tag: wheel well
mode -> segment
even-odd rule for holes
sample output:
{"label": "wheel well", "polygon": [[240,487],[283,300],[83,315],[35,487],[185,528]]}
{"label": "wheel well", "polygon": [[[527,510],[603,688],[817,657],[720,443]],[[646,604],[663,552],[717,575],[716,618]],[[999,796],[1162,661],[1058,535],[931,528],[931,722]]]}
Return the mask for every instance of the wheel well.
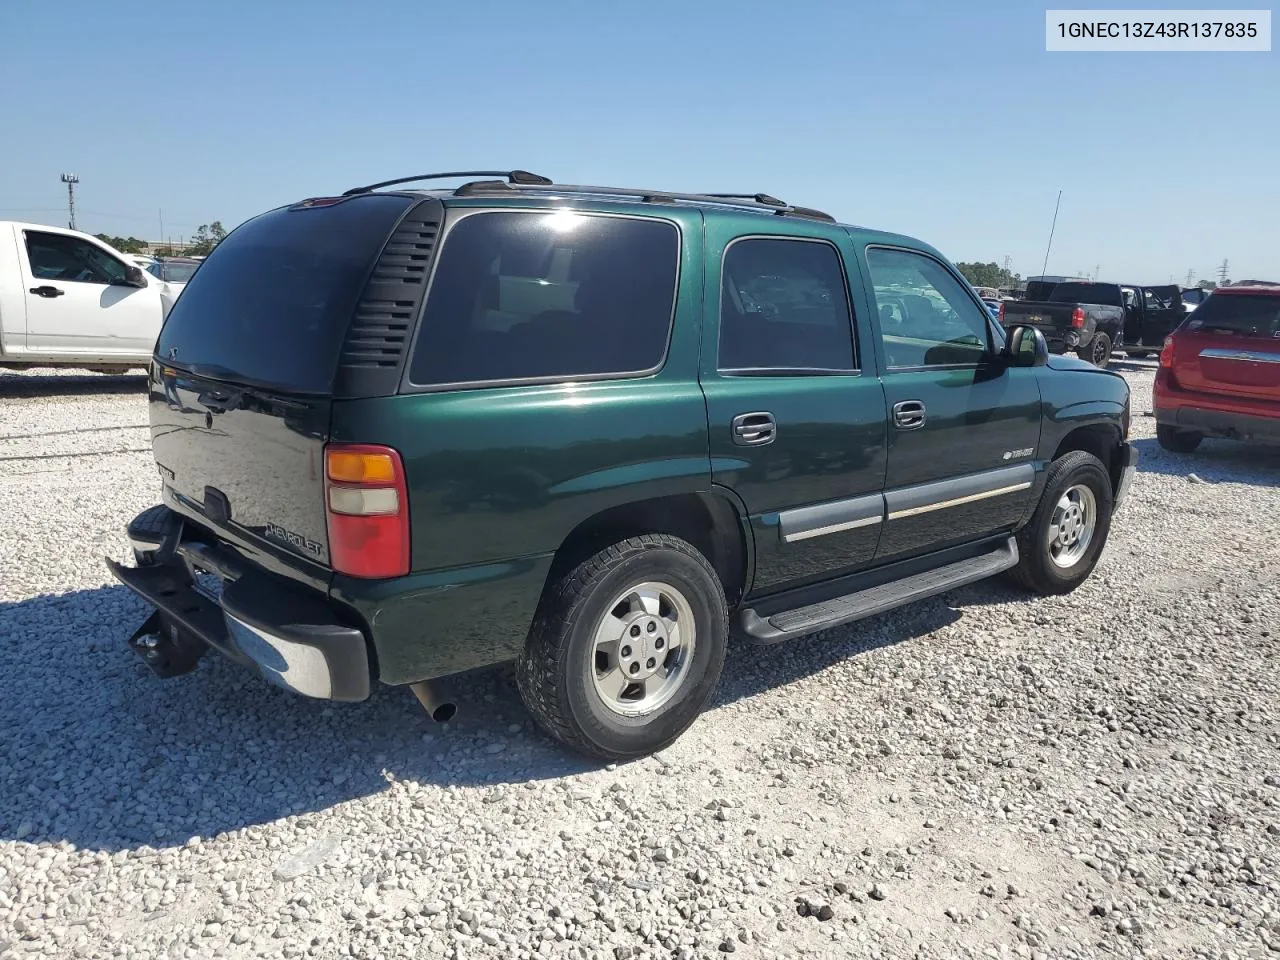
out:
{"label": "wheel well", "polygon": [[1111,478],[1113,493],[1119,486],[1119,458],[1115,456],[1120,443],[1120,433],[1117,427],[1109,424],[1092,424],[1074,429],[1061,441],[1053,456],[1054,460],[1071,451],[1082,451],[1092,454],[1102,462]]}
{"label": "wheel well", "polygon": [[686,540],[708,559],[720,580],[730,607],[736,606],[742,595],[746,579],[747,553],[741,518],[732,503],[724,497],[713,494],[690,494],[657,498],[621,505],[598,513],[579,524],[566,538],[557,551],[549,576],[550,581],[607,545],[629,537],[649,533],[664,533]]}

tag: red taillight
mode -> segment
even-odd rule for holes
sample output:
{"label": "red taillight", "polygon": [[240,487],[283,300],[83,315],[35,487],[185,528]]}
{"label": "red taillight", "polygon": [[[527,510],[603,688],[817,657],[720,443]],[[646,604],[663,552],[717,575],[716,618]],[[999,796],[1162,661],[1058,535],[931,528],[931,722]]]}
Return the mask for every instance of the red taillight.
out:
{"label": "red taillight", "polygon": [[1174,359],[1175,343],[1173,335],[1165,339],[1159,358],[1159,364],[1160,368],[1169,370],[1173,369]]}
{"label": "red taillight", "polygon": [[1080,307],[1076,307],[1073,311],[1071,323],[1072,327],[1078,329],[1083,329],[1086,324],[1085,311]]}
{"label": "red taillight", "polygon": [[325,499],[331,563],[335,572],[362,578],[386,578],[408,574],[410,555],[410,533],[407,492],[403,467],[399,454],[390,447],[362,444],[328,444],[325,449]]}
{"label": "red taillight", "polygon": [[1005,319],[1005,306],[1004,302],[1000,302],[998,309],[998,322],[1003,326]]}

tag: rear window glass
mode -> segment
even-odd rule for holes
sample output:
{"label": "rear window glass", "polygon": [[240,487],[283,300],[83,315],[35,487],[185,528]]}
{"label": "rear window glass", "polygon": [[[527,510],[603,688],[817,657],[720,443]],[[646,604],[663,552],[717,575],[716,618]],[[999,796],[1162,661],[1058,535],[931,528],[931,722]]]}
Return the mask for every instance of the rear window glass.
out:
{"label": "rear window glass", "polygon": [[1208,297],[1186,320],[1187,330],[1203,330],[1207,332],[1224,330],[1245,335],[1275,338],[1280,335],[1280,296],[1264,295],[1216,294]]}
{"label": "rear window glass", "polygon": [[1118,287],[1109,284],[1071,283],[1060,283],[1055,286],[1049,298],[1053,302],[1079,303],[1122,306],[1121,294]]}
{"label": "rear window glass", "polygon": [[156,353],[162,360],[218,378],[263,384],[301,393],[328,393],[331,389],[341,345],[370,270],[398,220],[413,199],[401,196],[372,195],[353,198],[327,207],[269,212],[246,223],[226,237],[193,273],[161,330]]}
{"label": "rear window glass", "polygon": [[410,381],[418,385],[566,378],[643,373],[656,369],[664,359],[671,325],[679,252],[679,235],[674,225],[665,221],[585,215],[556,210],[548,213],[481,213],[463,218],[450,229],[441,251],[411,362]]}

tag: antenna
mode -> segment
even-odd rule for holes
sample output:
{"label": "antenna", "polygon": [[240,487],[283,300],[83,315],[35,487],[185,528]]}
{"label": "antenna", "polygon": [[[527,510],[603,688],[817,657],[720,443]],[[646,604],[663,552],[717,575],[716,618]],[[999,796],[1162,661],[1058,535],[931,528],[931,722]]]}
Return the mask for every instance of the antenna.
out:
{"label": "antenna", "polygon": [[76,230],[75,205],[75,198],[74,193],[76,184],[80,182],[80,178],[76,175],[71,173],[63,173],[60,180],[67,185],[68,195],[69,217],[69,229]]}
{"label": "antenna", "polygon": [[1058,215],[1062,193],[1060,188],[1058,195],[1049,237],[1044,264],[1042,268],[1042,275],[1047,275],[1047,268],[1054,232],[1056,228],[1056,220]]}

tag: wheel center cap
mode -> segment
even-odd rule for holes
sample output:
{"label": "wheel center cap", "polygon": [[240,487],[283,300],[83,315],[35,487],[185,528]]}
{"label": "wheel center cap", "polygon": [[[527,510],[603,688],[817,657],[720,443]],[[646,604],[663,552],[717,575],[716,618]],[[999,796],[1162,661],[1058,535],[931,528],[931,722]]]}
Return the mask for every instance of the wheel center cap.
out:
{"label": "wheel center cap", "polygon": [[630,620],[619,641],[618,656],[619,667],[625,676],[632,681],[642,681],[654,676],[665,662],[669,645],[669,636],[665,622],[661,618],[646,614],[639,614]]}

